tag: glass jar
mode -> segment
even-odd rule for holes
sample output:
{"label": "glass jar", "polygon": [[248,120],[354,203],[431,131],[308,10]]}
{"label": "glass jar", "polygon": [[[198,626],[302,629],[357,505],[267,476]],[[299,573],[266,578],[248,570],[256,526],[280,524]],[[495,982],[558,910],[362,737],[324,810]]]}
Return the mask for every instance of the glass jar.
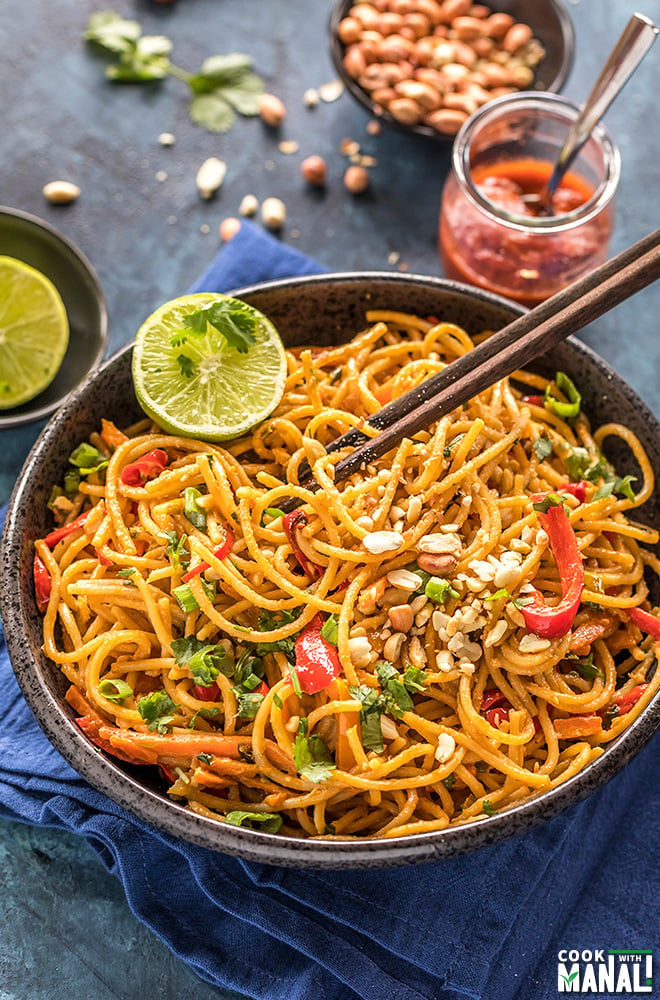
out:
{"label": "glass jar", "polygon": [[451,171],[443,190],[439,228],[439,252],[448,277],[485,288],[529,306],[544,300],[605,260],[614,222],[614,197],[620,174],[620,155],[607,130],[599,123],[574,160],[554,198],[554,216],[535,215],[524,195],[540,191],[578,114],[578,106],[553,94],[523,93],[505,96],[488,103],[466,121],[454,140]]}

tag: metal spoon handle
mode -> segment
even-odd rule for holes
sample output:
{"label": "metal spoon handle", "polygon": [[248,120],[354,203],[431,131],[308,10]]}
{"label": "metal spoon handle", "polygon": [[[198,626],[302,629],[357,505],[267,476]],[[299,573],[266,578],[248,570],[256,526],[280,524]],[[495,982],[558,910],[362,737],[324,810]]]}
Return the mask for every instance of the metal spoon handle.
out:
{"label": "metal spoon handle", "polygon": [[584,104],[560,152],[552,174],[547,183],[544,194],[549,199],[558,186],[564,174],[598,122],[630,77],[654,42],[659,28],[644,14],[634,13],[628,22]]}

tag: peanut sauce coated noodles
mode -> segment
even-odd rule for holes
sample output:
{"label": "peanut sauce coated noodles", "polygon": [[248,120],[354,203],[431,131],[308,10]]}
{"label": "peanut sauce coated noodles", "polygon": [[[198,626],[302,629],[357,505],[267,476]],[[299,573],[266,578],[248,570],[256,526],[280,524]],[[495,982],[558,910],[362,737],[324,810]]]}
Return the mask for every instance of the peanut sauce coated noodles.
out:
{"label": "peanut sauce coated noodles", "polygon": [[[58,526],[35,546],[35,589],[44,620],[44,650],[71,682],[67,697],[87,738],[116,759],[159,767],[170,796],[194,812],[222,822],[307,838],[389,838],[436,830],[490,816],[559,785],[585,767],[640,714],[660,686],[660,672],[654,668],[660,621],[649,604],[645,570],[658,575],[657,532],[629,517],[653,492],[653,472],[644,450],[629,428],[612,423],[591,432],[576,385],[562,372],[552,380],[518,371],[339,485],[332,473],[343,452],[326,453],[326,444],[473,347],[465,331],[447,323],[394,312],[369,312],[368,327],[345,346],[289,352],[286,390],[274,414],[249,434],[220,446],[164,434],[147,421],[123,431],[108,421],[70,456],[71,469],[50,500]],[[610,436],[621,438],[633,453],[641,475],[620,477],[601,451]],[[316,493],[300,485],[303,462],[308,462],[321,489]],[[285,516],[278,505],[292,495],[303,504]]]}

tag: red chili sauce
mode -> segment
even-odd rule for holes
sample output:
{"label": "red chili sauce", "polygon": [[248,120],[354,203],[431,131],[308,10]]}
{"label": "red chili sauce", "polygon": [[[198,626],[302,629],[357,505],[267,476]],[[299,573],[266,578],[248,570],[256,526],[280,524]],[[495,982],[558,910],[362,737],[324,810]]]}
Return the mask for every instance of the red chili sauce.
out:
{"label": "red chili sauce", "polygon": [[[444,268],[448,277],[480,286],[530,306],[542,301],[572,282],[604,260],[612,226],[612,214],[607,208],[584,223],[560,232],[516,229],[476,208],[463,194],[454,178],[450,177],[445,188],[440,220],[440,250]],[[497,206],[519,216],[534,218],[539,214],[524,200],[523,195],[540,193],[554,166],[550,162],[522,159],[474,168],[472,178],[482,195]],[[594,187],[582,176],[568,172],[553,197],[553,209],[558,218],[586,203],[594,193]]]}

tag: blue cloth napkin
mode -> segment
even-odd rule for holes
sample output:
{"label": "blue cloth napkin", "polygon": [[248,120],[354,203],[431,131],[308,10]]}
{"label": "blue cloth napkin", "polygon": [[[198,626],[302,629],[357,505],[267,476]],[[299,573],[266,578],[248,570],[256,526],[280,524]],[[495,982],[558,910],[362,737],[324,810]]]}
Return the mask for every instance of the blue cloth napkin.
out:
{"label": "blue cloth napkin", "polygon": [[[660,897],[657,858],[660,800],[657,762],[660,738],[656,738],[622,773],[583,803],[525,835],[462,857],[409,868],[321,873],[245,863],[169,837],[134,818],[79,778],[42,734],[25,703],[14,679],[0,626],[0,814],[23,822],[67,829],[83,836],[110,870],[121,879],[131,910],[205,980],[260,1000],[336,1000],[539,1000],[557,995],[557,952],[562,949],[650,949],[659,945]],[[193,290],[226,290],[267,278],[320,271],[315,263],[246,222],[237,236],[225,247]]]}

